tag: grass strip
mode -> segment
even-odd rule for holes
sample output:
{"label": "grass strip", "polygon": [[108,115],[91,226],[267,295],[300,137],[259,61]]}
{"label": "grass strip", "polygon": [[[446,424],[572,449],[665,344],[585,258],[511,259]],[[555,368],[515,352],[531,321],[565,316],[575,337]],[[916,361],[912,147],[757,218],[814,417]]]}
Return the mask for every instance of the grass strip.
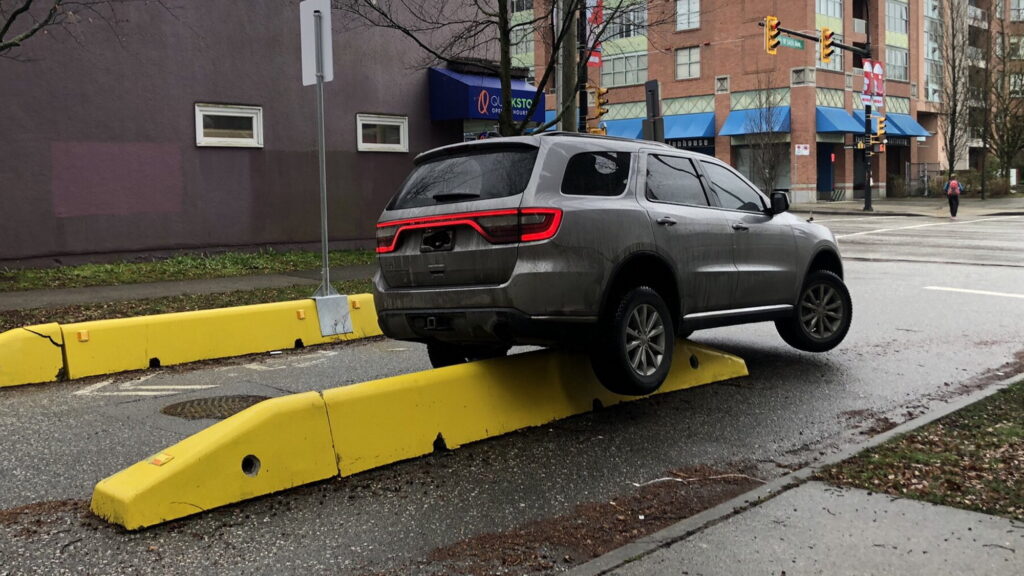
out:
{"label": "grass strip", "polygon": [[[304,270],[315,270],[321,267],[320,252],[299,251],[279,252],[269,250],[256,252],[230,252],[211,255],[197,254],[184,254],[161,260],[99,264],[32,269],[0,269],[0,292],[129,284],[174,280],[185,280],[282,273]],[[370,264],[375,261],[375,253],[368,251],[331,251],[329,255],[331,266]]]}
{"label": "grass strip", "polygon": [[837,485],[855,487],[1024,521],[1024,380],[918,430],[900,436],[819,473],[819,478]]}
{"label": "grass strip", "polygon": [[[316,289],[316,285],[297,285],[283,288],[269,288],[214,294],[182,295],[142,300],[125,301],[6,311],[0,312],[0,332],[24,326],[54,322],[67,323],[209,309],[284,301],[309,298]],[[368,278],[331,283],[340,294],[367,293],[371,291],[371,282]]]}

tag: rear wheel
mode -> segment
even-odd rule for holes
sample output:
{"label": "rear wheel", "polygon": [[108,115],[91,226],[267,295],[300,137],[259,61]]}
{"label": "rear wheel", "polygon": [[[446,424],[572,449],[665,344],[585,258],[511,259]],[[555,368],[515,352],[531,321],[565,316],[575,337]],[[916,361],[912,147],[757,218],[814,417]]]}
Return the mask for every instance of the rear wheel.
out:
{"label": "rear wheel", "polygon": [[493,346],[473,346],[461,345],[439,342],[432,342],[427,345],[428,356],[431,364],[434,368],[438,368],[480,360],[505,356],[509,350],[508,346],[497,345]]}
{"label": "rear wheel", "polygon": [[795,313],[791,317],[776,321],[776,328],[782,338],[790,345],[798,349],[811,352],[824,352],[836,347],[846,336],[852,320],[852,301],[848,290],[843,281],[834,273],[827,271],[816,271],[808,274],[802,289]]}
{"label": "rear wheel", "polygon": [[671,313],[661,296],[654,290],[646,286],[640,286],[626,292],[615,304],[614,312],[604,319],[591,354],[591,363],[597,377],[606,388],[615,393],[625,395],[645,395],[655,392],[667,377],[671,364],[675,338]]}

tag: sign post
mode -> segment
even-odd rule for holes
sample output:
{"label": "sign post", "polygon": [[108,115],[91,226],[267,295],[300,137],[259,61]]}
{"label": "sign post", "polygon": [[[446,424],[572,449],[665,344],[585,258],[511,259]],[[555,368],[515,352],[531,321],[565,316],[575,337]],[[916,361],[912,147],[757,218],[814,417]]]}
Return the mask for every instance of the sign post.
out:
{"label": "sign post", "polygon": [[300,4],[300,26],[302,55],[303,85],[316,84],[316,117],[318,136],[319,179],[321,203],[321,225],[322,259],[321,282],[313,297],[338,295],[329,281],[329,267],[326,166],[324,105],[324,83],[333,80],[333,57],[329,0],[303,0]]}

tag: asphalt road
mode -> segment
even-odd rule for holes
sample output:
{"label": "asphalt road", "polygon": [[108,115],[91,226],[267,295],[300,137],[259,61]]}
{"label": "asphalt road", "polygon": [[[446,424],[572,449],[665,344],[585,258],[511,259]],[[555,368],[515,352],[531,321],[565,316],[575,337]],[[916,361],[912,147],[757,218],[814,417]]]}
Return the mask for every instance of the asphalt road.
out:
{"label": "asphalt road", "polygon": [[866,432],[903,421],[966,391],[1024,371],[1024,216],[955,221],[932,218],[816,215],[839,236],[854,305],[853,327],[844,344],[832,352],[816,355],[788,349],[769,324],[700,331],[691,338],[741,356],[748,362],[749,377],[632,403],[347,478],[315,484],[132,534],[78,514],[96,482],[210,424],[210,420],[188,421],[159,413],[162,407],[190,398],[237,394],[276,395],[329,388],[429,368],[423,347],[379,340],[116,377],[0,390],[0,574],[69,573],[109,574],[330,573],[334,574],[407,573],[433,550],[482,533],[507,531],[530,521],[572,513],[576,504],[608,501],[632,492],[635,484],[662,477],[667,471],[704,465],[769,478],[858,441]]}

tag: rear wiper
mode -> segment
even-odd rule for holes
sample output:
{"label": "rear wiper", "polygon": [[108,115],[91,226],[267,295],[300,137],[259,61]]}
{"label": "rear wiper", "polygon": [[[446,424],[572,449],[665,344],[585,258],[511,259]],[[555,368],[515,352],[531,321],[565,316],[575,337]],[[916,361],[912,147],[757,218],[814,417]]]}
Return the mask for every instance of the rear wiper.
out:
{"label": "rear wiper", "polygon": [[445,193],[435,194],[432,198],[437,202],[443,202],[448,201],[470,199],[479,198],[480,194],[476,193],[462,192],[456,192],[452,193]]}

